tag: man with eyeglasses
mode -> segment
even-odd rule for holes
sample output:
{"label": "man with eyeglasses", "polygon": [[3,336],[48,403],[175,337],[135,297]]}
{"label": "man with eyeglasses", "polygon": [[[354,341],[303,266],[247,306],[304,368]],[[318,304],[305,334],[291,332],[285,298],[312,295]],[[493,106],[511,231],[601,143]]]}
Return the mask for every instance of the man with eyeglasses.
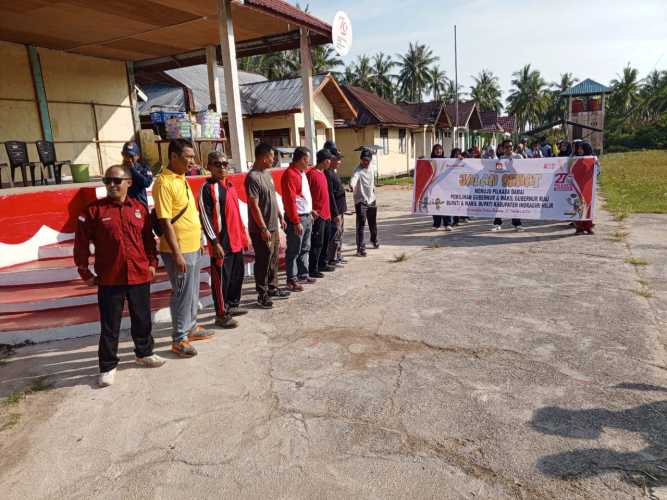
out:
{"label": "man with eyeglasses", "polygon": [[195,198],[186,180],[186,172],[195,165],[195,155],[192,143],[186,139],[175,139],[170,142],[168,150],[169,164],[156,179],[152,191],[156,213],[162,233],[159,249],[172,286],[170,309],[173,329],[171,350],[180,357],[186,358],[195,356],[197,352],[190,342],[208,339],[215,334],[197,324],[200,284],[201,226]]}
{"label": "man with eyeglasses", "polygon": [[216,314],[215,324],[223,328],[235,328],[238,322],[232,317],[247,314],[247,310],[240,307],[241,294],[244,276],[244,260],[243,251],[248,245],[246,229],[241,217],[237,191],[227,177],[233,172],[221,151],[213,151],[208,154],[207,169],[212,174],[202,186],[199,198],[199,207],[202,225],[208,244],[211,257],[211,284]]}
{"label": "man with eyeglasses", "polygon": [[[149,367],[160,367],[166,361],[153,353],[153,345],[150,297],[150,283],[156,275],[157,253],[148,211],[145,205],[127,195],[132,182],[130,174],[121,164],[108,168],[103,179],[107,192],[107,196],[92,203],[79,216],[74,245],[74,260],[81,278],[90,286],[98,286],[98,301],[101,329],[98,352],[100,374],[98,382],[101,387],[113,385],[118,361],[117,352],[124,305],[127,299],[131,323],[131,334],[135,347],[136,363]],[[94,274],[89,270],[90,246],[91,242],[95,248]]]}

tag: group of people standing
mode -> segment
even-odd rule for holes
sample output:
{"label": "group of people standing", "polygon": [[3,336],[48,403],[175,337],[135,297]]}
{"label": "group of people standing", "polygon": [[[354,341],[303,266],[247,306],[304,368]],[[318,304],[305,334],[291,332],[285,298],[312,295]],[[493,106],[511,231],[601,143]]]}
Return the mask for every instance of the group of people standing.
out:
{"label": "group of people standing", "polygon": [[[556,156],[560,157],[583,156],[593,156],[594,152],[590,142],[582,140],[575,140],[573,144],[565,140],[559,141],[557,145],[558,154],[554,156],[552,146],[543,138],[532,143],[528,149],[527,144],[527,139],[523,138],[515,148],[512,139],[506,139],[494,150],[493,146],[488,145],[481,150],[476,146],[464,152],[459,148],[452,148],[449,158],[458,159],[470,158],[512,160],[516,159],[541,158]],[[433,215],[433,228],[438,229],[443,226],[446,231],[452,231],[453,227],[468,221],[467,217],[443,215]],[[585,234],[593,235],[594,223],[589,220],[573,222],[576,235]],[[431,159],[445,158],[444,149],[441,144],[435,144],[432,149]],[[503,220],[495,217],[491,231],[495,232],[501,231]],[[521,219],[514,218],[510,221],[516,231],[524,231]]]}
{"label": "group of people standing", "polygon": [[[271,309],[275,299],[287,299],[292,292],[299,292],[347,262],[342,255],[344,215],[347,211],[346,192],[336,169],[342,157],[333,141],[328,141],[316,156],[316,166],[310,167],[311,152],[303,146],[295,149],[291,163],[280,178],[284,213],[280,210],[272,173],[274,154],[272,146],[262,143],[256,145],[254,165],[243,180],[248,202],[248,231],[240,214],[239,197],[229,177],[234,172],[222,154],[216,151],[209,153],[206,168],[210,174],[196,199],[185,177],[195,167],[195,153],[191,142],[185,139],[170,141],[168,152],[169,163],[156,178],[152,190],[155,208],[149,212],[146,189],[154,182],[150,170],[141,160],[137,144],[129,143],[123,147],[123,163],[106,169],[103,179],[108,195],[92,203],[79,215],[74,248],[74,260],[81,277],[89,286],[97,286],[101,329],[98,353],[100,386],[112,386],[119,361],[117,353],[124,306],[127,301],[137,364],[149,367],[161,367],[166,360],[153,352],[150,287],[157,274],[160,258],[171,286],[170,307],[172,326],[171,352],[184,359],[198,355],[192,342],[210,339],[215,334],[197,321],[201,280],[202,256],[206,250],[210,256],[211,286],[217,326],[228,329],[239,325],[235,317],[249,313],[240,304],[245,271],[244,252],[251,241],[254,252],[254,274],[259,308]],[[378,248],[374,178],[370,166],[371,152],[364,149],[350,184],[357,216],[357,256],[365,256],[364,225],[368,220],[373,246]],[[287,281],[283,289],[278,284],[280,230],[285,231],[287,243],[285,258]],[[94,247],[94,272],[90,270],[91,243]]]}

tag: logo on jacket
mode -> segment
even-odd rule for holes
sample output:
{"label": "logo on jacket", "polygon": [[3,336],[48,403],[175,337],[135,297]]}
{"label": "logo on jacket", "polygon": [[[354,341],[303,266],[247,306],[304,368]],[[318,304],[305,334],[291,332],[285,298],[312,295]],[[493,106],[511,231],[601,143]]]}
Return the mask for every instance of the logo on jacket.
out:
{"label": "logo on jacket", "polygon": [[141,219],[142,217],[141,211],[138,209],[136,210],[135,210],[134,214],[137,219]]}

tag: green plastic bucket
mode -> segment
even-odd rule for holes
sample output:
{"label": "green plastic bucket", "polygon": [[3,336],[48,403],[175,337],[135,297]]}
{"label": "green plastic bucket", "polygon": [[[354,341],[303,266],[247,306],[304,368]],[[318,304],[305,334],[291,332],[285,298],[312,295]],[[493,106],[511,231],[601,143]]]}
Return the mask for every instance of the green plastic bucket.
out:
{"label": "green plastic bucket", "polygon": [[72,177],[74,183],[84,183],[90,181],[89,164],[70,164],[70,170]]}

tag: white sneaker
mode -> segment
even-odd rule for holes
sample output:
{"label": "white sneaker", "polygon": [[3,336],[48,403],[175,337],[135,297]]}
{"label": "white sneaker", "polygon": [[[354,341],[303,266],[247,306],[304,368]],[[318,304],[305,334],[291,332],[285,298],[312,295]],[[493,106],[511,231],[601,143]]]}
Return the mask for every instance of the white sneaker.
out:
{"label": "white sneaker", "polygon": [[496,232],[501,231],[502,227],[499,225],[495,225],[491,230],[492,232]]}
{"label": "white sneaker", "polygon": [[445,231],[449,232],[452,231],[453,231],[453,227],[451,225],[447,225],[446,227],[445,225]]}
{"label": "white sneaker", "polygon": [[515,230],[519,232],[521,232],[525,231],[525,228],[521,225],[517,226],[515,226]]}
{"label": "white sneaker", "polygon": [[147,367],[151,368],[155,368],[163,366],[166,362],[165,359],[155,354],[153,355],[135,359],[137,364]]}
{"label": "white sneaker", "polygon": [[105,387],[113,385],[115,377],[116,369],[115,368],[107,372],[103,372],[99,374],[98,381],[98,385],[101,387]]}

